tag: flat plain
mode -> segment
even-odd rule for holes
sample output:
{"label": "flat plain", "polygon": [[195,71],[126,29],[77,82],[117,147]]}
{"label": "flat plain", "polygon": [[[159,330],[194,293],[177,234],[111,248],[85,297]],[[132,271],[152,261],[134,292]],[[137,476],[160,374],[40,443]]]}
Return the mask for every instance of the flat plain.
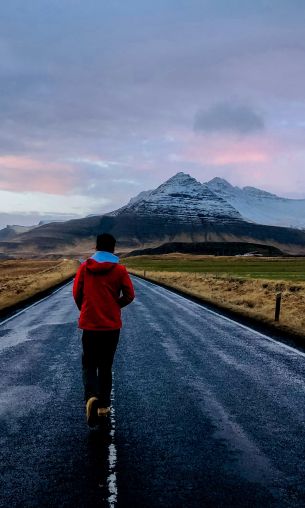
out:
{"label": "flat plain", "polygon": [[66,259],[60,260],[45,260],[41,259],[29,260],[17,259],[19,260],[9,260],[0,262],[0,310],[8,308],[23,301],[68,279],[74,275],[79,264],[76,260],[70,260]]}
{"label": "flat plain", "polygon": [[[142,275],[151,280],[162,283],[208,302],[246,317],[274,326],[284,332],[288,332],[305,338],[305,258],[272,258],[199,256],[174,254],[174,255],[131,257],[123,260],[131,273]],[[275,309],[275,300],[278,293],[282,294],[282,307],[280,319],[278,323],[274,321]]]}
{"label": "flat plain", "polygon": [[228,256],[209,256],[178,254],[167,254],[163,255],[125,257],[124,262],[129,269],[172,272],[188,272],[238,276],[255,279],[262,278],[273,280],[305,281],[305,257],[268,258],[264,257]]}

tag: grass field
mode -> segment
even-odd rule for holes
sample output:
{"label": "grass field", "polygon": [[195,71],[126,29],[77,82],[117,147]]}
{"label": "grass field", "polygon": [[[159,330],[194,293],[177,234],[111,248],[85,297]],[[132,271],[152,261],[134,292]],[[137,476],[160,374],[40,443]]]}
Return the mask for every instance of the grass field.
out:
{"label": "grass field", "polygon": [[[149,279],[183,291],[188,294],[198,297],[207,302],[212,303],[236,313],[276,327],[283,331],[296,334],[305,338],[305,258],[291,258],[283,259],[231,257],[219,258],[185,255],[171,255],[126,258],[124,261],[131,273],[144,275]],[[275,299],[278,292],[282,292],[282,310],[279,324],[274,322]]]}
{"label": "grass field", "polygon": [[170,254],[159,256],[142,256],[125,258],[122,262],[130,269],[152,271],[204,273],[210,274],[235,276],[239,277],[256,279],[260,278],[272,280],[278,280],[305,281],[305,258],[267,258],[245,257],[218,257],[177,254]]}
{"label": "grass field", "polygon": [[50,288],[74,275],[79,265],[78,261],[70,260],[61,260],[57,261],[51,260],[11,260],[0,262],[0,310],[7,308],[31,297],[40,292]]}

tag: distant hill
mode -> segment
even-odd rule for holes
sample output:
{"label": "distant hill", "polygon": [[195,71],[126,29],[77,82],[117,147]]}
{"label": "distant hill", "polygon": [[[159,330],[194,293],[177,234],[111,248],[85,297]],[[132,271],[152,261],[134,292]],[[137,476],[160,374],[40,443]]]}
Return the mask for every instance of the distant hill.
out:
{"label": "distant hill", "polygon": [[283,252],[276,248],[271,246],[258,244],[238,242],[196,242],[192,243],[184,242],[172,242],[170,243],[166,243],[157,247],[144,249],[134,250],[128,253],[126,257],[144,255],[157,255],[175,253],[195,254],[202,255],[231,256],[248,254],[250,253],[265,256],[270,256],[274,257],[283,255]]}
{"label": "distant hill", "polygon": [[7,225],[6,227],[0,230],[0,241],[4,240],[8,240],[12,238],[16,238],[17,235],[27,232],[34,228],[39,226],[29,226],[11,225]]}

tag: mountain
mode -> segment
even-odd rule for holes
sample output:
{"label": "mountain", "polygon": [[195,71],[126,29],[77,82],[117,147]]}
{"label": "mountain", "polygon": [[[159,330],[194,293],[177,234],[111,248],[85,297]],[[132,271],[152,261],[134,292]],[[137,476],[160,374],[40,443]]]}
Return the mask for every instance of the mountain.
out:
{"label": "mountain", "polygon": [[186,223],[192,222],[201,224],[203,219],[213,222],[229,222],[242,220],[241,214],[223,198],[210,190],[208,186],[200,183],[194,178],[184,173],[180,172],[162,184],[154,190],[143,192],[134,198],[124,207],[107,215],[114,216],[118,216],[128,213],[143,217],[154,215],[155,216],[161,216],[169,221],[178,221]]}
{"label": "mountain", "polygon": [[7,225],[6,227],[0,230],[0,241],[3,240],[8,240],[13,238],[17,235],[29,231],[38,226],[29,226],[11,225]]}
{"label": "mountain", "polygon": [[153,247],[170,242],[245,242],[272,246],[288,253],[305,254],[305,231],[284,227],[269,226],[246,221],[238,209],[220,194],[219,187],[213,191],[211,182],[203,185],[187,174],[178,173],[155,189],[139,194],[125,206],[108,214],[61,222],[46,224],[6,240],[0,242],[0,252],[10,254],[29,255],[33,253],[54,254],[79,254],[93,251],[96,233],[111,232],[118,240],[118,250],[123,251]]}
{"label": "mountain", "polygon": [[224,179],[217,177],[206,183],[210,190],[225,200],[239,212],[244,220],[266,225],[292,227],[292,228],[305,229],[305,199],[291,199],[279,197],[277,195],[252,187],[248,187],[240,188],[232,185]]}
{"label": "mountain", "polygon": [[21,234],[22,234],[32,230],[43,225],[48,224],[55,221],[46,220],[42,220],[37,224],[35,224],[30,226],[18,225],[14,224],[12,225],[8,225],[0,230],[0,241],[5,240],[9,240],[17,237],[15,236]]}

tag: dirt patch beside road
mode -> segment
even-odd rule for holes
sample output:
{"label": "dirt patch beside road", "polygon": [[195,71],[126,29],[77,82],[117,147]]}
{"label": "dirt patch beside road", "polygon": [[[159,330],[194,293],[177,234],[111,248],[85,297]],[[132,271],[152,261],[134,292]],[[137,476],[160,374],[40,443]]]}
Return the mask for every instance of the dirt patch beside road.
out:
{"label": "dirt patch beside road", "polygon": [[6,309],[32,297],[68,279],[74,275],[80,263],[75,260],[26,260],[10,260],[0,262],[0,310]]}

